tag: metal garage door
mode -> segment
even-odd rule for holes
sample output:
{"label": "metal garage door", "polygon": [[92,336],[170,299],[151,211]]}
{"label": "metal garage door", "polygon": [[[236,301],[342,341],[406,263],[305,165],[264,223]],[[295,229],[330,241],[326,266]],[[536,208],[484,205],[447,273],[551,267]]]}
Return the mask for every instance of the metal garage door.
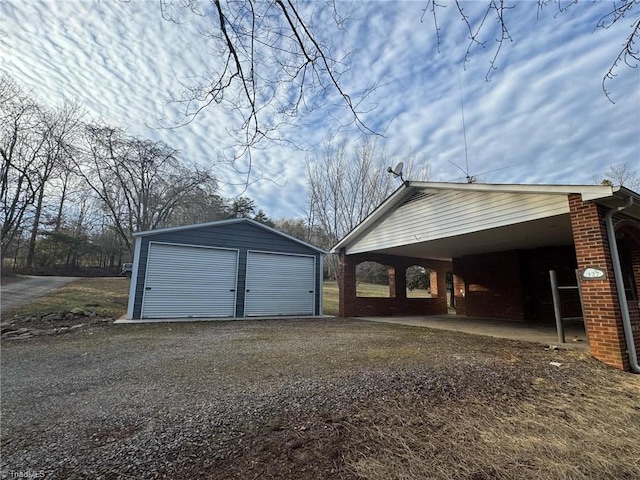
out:
{"label": "metal garage door", "polygon": [[150,243],[142,306],[142,318],[165,318],[235,316],[238,252],[234,250],[225,250],[200,247]]}
{"label": "metal garage door", "polygon": [[248,252],[247,265],[247,273],[245,297],[245,316],[268,315],[313,315],[315,302],[315,257],[268,253]]}

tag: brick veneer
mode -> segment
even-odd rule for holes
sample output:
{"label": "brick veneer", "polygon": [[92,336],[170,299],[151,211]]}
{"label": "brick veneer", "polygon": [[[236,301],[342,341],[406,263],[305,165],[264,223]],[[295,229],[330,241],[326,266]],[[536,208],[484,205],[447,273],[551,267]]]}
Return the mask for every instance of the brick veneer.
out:
{"label": "brick veneer", "polygon": [[[522,251],[516,250],[466,256],[454,259],[453,264],[456,313],[462,315],[513,320],[523,320],[539,323],[553,324],[555,320],[552,296],[550,286],[549,270],[556,270],[559,285],[564,286],[576,285],[577,281],[575,276],[576,262],[573,246],[561,246]],[[581,317],[579,294],[577,290],[561,290],[561,302],[563,317]]]}
{"label": "brick veneer", "polygon": [[[450,262],[375,254],[364,254],[346,255],[343,249],[339,255],[339,313],[340,317],[369,316],[418,315],[447,314],[446,296],[446,271],[451,270]],[[365,261],[377,262],[388,267],[390,286],[390,298],[356,297],[356,265]],[[434,284],[432,275],[432,295],[438,295],[434,298],[406,298],[406,269],[413,265],[419,265],[435,272],[437,280]]]}
{"label": "brick veneer", "polygon": [[463,315],[514,320],[524,320],[524,297],[522,277],[520,251],[505,251],[486,254],[471,255],[454,259],[453,265],[456,313]]}
{"label": "brick veneer", "polygon": [[[549,270],[555,270],[559,286],[577,286],[576,270],[577,264],[575,250],[573,245],[540,248],[522,252],[522,261],[524,289],[524,319],[535,323],[550,324],[555,323],[555,318],[550,281]],[[563,318],[572,317],[582,317],[579,293],[577,289],[563,289],[559,291]]]}
{"label": "brick veneer", "polygon": [[431,272],[430,273],[430,292],[432,296],[438,296],[438,273],[434,271],[433,271]]}
{"label": "brick veneer", "polygon": [[624,334],[607,234],[604,219],[606,212],[606,207],[596,203],[583,202],[580,195],[572,194],[568,196],[574,243],[579,270],[589,267],[603,268],[606,272],[606,279],[582,281],[584,314],[591,354],[596,358],[617,368],[628,370],[629,366]]}

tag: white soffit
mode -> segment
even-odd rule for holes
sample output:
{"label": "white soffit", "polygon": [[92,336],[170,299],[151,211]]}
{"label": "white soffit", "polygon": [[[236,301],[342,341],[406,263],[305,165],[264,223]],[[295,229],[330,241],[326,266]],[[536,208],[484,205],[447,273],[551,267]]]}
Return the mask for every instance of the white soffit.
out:
{"label": "white soffit", "polygon": [[392,212],[376,225],[363,234],[347,247],[347,254],[359,253],[439,240],[537,220],[570,213],[567,195],[494,191],[433,190],[417,190],[412,196],[407,198]]}
{"label": "white soffit", "polygon": [[[612,197],[619,188],[603,185],[533,185],[511,184],[470,184],[435,182],[406,182],[380,205],[377,209],[331,249],[331,253],[337,253],[343,247],[347,248],[347,253],[355,253],[353,247],[361,241],[364,237],[369,235],[390,217],[395,215],[395,211],[402,205],[406,203],[408,198],[416,196],[417,191],[422,196],[447,192],[470,192],[499,194],[500,193],[509,193],[517,195],[538,195],[555,196],[563,198],[562,202],[567,202],[567,212],[568,210],[568,195],[572,193],[581,195],[582,201],[589,201],[608,198]],[[527,221],[526,218],[519,221]]]}
{"label": "white soffit", "polygon": [[393,255],[441,260],[449,260],[458,257],[504,250],[524,250],[552,246],[571,245],[573,240],[570,218],[568,214],[558,216],[486,230],[471,233],[427,242],[423,242],[377,250],[377,253],[383,253]]}

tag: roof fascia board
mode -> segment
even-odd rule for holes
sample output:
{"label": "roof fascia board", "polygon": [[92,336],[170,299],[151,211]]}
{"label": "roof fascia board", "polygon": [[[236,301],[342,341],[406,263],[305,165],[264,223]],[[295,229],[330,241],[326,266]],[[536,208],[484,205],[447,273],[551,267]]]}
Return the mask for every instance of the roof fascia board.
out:
{"label": "roof fascia board", "polygon": [[200,228],[219,225],[224,225],[233,223],[237,223],[249,219],[241,218],[234,218],[231,219],[201,223],[189,225],[184,225],[173,227],[169,227],[151,230],[136,232],[132,234],[134,237],[143,236],[153,235],[163,233],[167,233],[179,231],[184,230],[188,230],[196,228]]}
{"label": "roof fascia board", "polygon": [[135,237],[140,237],[159,234],[177,232],[181,231],[201,228],[212,227],[245,222],[266,230],[285,238],[307,247],[321,254],[326,254],[326,251],[268,226],[249,218],[235,218],[231,219],[188,225],[138,232],[131,234]]}
{"label": "roof fascia board", "polygon": [[287,234],[271,227],[267,225],[263,224],[252,219],[243,219],[254,225],[261,228],[288,239],[305,246],[319,253],[323,254],[327,254],[328,252],[320,248],[303,241]]}
{"label": "roof fascia board", "polygon": [[593,200],[612,196],[614,191],[613,187],[605,185],[532,185],[510,184],[491,184],[469,183],[422,182],[411,182],[411,185],[418,188],[442,190],[456,190],[469,191],[492,192],[526,193],[551,194],[562,194],[566,195],[572,193],[581,194],[583,201]]}
{"label": "roof fascia board", "polygon": [[634,199],[634,203],[637,203],[636,202],[640,204],[640,193],[638,193],[623,186],[616,186],[618,187],[614,187],[614,195],[621,198],[627,198],[630,196]]}

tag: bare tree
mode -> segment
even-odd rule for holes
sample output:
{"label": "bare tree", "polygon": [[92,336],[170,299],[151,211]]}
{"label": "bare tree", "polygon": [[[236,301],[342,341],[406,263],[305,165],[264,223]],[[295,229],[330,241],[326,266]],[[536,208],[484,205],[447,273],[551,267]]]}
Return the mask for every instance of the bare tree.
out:
{"label": "bare tree", "polygon": [[632,168],[630,164],[626,162],[610,165],[602,175],[602,177],[594,176],[594,182],[606,185],[624,186],[630,189],[635,190],[640,187],[640,175],[637,169]]}
{"label": "bare tree", "polygon": [[341,16],[333,1],[299,4],[293,0],[262,0],[240,1],[208,0],[209,2],[160,0],[161,12],[165,19],[179,24],[189,15],[200,17],[210,24],[204,35],[216,59],[210,64],[201,81],[184,87],[183,93],[173,100],[183,105],[186,121],[190,122],[203,109],[214,104],[228,109],[239,122],[229,132],[241,147],[238,156],[246,154],[248,148],[278,140],[284,140],[279,133],[283,128],[306,114],[337,100],[350,112],[351,121],[363,131],[373,133],[362,121],[359,101],[374,89],[374,85],[355,99],[342,87],[341,76],[349,68],[344,58],[334,56],[332,46],[328,40],[322,41],[315,33],[312,22],[313,12],[318,10],[327,11],[339,29],[346,19]]}
{"label": "bare tree", "polygon": [[[38,235],[43,212],[44,198],[51,195],[47,189],[51,180],[61,178],[68,175],[69,168],[66,151],[68,146],[73,140],[81,125],[82,115],[81,109],[77,103],[69,103],[59,109],[51,111],[42,110],[42,130],[41,134],[44,138],[44,144],[36,166],[33,170],[32,181],[36,188],[36,196],[33,217],[33,222],[26,260],[26,268],[32,268],[34,260],[36,240]],[[64,197],[62,197],[60,207],[63,208]]]}
{"label": "bare tree", "polygon": [[86,145],[84,150],[75,152],[74,161],[78,174],[82,176],[99,199],[117,233],[130,252],[132,248],[131,234],[136,231],[146,230],[169,226],[173,214],[178,206],[182,204],[206,184],[215,185],[215,179],[210,170],[193,165],[189,165],[179,158],[178,152],[164,143],[144,140],[128,136],[122,131],[114,128],[98,126],[86,126]]}
{"label": "bare tree", "polygon": [[276,229],[293,237],[308,243],[313,243],[310,226],[308,224],[303,218],[282,218],[274,221],[274,225]]}
{"label": "bare tree", "polygon": [[0,170],[0,195],[2,212],[1,245],[3,254],[18,232],[23,230],[26,215],[33,205],[40,187],[37,178],[39,162],[45,147],[46,137],[43,133],[43,119],[40,107],[28,93],[24,91],[9,77],[1,77],[0,82],[0,155],[2,159]]}
{"label": "bare tree", "polygon": [[[393,161],[385,152],[379,149],[375,140],[370,137],[363,137],[357,144],[351,145],[344,139],[326,142],[319,158],[307,157],[307,178],[309,193],[309,223],[313,226],[319,226],[325,233],[325,243],[318,246],[328,249],[354,228],[380,204],[399,184],[387,172],[387,168]],[[330,278],[335,278],[337,271],[336,258],[327,258]]]}
{"label": "bare tree", "polygon": [[169,221],[170,225],[184,225],[208,222],[229,218],[230,215],[227,200],[218,194],[217,184],[213,182],[207,182],[202,185],[195,187],[189,192],[185,193],[181,202],[175,207],[173,212]]}

